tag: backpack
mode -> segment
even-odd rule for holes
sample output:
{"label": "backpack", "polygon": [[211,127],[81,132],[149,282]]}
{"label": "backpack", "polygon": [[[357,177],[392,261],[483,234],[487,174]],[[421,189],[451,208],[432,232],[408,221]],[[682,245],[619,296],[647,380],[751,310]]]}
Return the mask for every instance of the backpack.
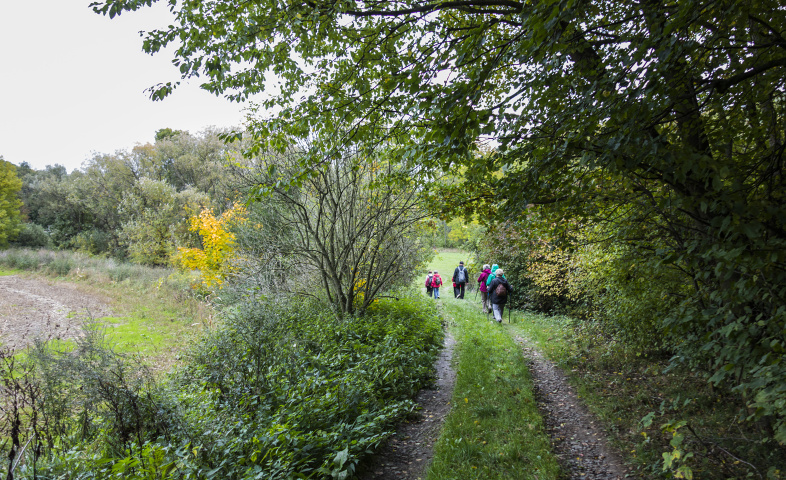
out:
{"label": "backpack", "polygon": [[432,288],[433,276],[429,275],[431,276],[427,276],[425,283],[425,286],[428,288]]}
{"label": "backpack", "polygon": [[434,288],[438,287],[442,285],[442,282],[441,277],[435,276],[434,275],[432,282],[432,287]]}
{"label": "backpack", "polygon": [[458,274],[456,281],[457,284],[467,283],[466,276],[466,270],[462,268],[459,267]]}
{"label": "backpack", "polygon": [[502,282],[500,282],[495,289],[495,293],[497,297],[502,298],[506,297],[508,292],[507,293],[507,289],[505,286]]}

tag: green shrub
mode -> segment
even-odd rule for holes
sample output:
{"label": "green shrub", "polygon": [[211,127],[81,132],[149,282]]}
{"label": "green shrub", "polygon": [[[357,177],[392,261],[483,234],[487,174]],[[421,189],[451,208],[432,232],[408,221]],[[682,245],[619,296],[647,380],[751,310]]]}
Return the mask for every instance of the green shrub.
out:
{"label": "green shrub", "polygon": [[58,256],[46,265],[46,270],[49,272],[58,276],[67,276],[71,271],[74,267],[74,263],[70,258],[62,256]]}
{"label": "green shrub", "polygon": [[25,223],[13,244],[20,247],[39,248],[47,247],[52,243],[49,235],[43,227],[39,225],[31,223]]}
{"label": "green shrub", "polygon": [[30,270],[36,269],[40,263],[38,258],[34,252],[26,250],[12,249],[0,252],[0,264],[1,264],[11,269]]}
{"label": "green shrub", "polygon": [[69,247],[81,252],[97,255],[112,250],[113,237],[109,233],[102,230],[94,229],[79,233],[69,241],[68,246]]}
{"label": "green shrub", "polygon": [[311,302],[287,303],[256,297],[226,308],[223,321],[188,352],[182,370],[157,387],[137,381],[139,370],[116,363],[118,357],[96,353],[90,359],[74,355],[68,370],[79,373],[58,398],[71,398],[70,391],[77,387],[76,397],[95,388],[105,388],[89,407],[71,408],[76,414],[87,410],[87,430],[80,414],[71,418],[70,435],[60,437],[68,447],[56,451],[36,468],[40,478],[166,478],[175,464],[180,478],[302,478],[351,478],[359,459],[370,452],[391,433],[394,422],[413,410],[412,395],[432,378],[432,364],[442,339],[442,328],[433,303],[421,296],[394,301],[377,301],[364,317],[337,317],[328,306]]}

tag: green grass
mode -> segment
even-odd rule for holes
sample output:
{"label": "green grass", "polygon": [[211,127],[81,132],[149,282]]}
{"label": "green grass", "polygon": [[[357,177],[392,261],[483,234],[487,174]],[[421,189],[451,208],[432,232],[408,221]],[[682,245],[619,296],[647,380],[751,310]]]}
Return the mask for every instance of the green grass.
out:
{"label": "green grass", "polygon": [[5,276],[14,275],[22,273],[22,270],[12,269],[6,269],[0,268],[0,276]]}
{"label": "green grass", "polygon": [[[56,276],[58,282],[66,282],[77,287],[80,291],[108,299],[113,315],[95,320],[103,329],[114,350],[120,353],[138,354],[155,370],[166,370],[175,360],[178,354],[192,336],[199,331],[201,325],[212,321],[212,309],[193,295],[189,286],[196,277],[187,273],[178,273],[171,269],[153,268],[100,257],[91,257],[77,252],[21,249],[12,249],[0,253],[0,272],[20,273],[22,268],[29,271],[31,276]],[[74,342],[65,341],[58,344],[58,348],[71,348]]]}
{"label": "green grass", "polygon": [[127,281],[105,284],[97,284],[92,278],[79,281],[79,286],[90,292],[106,296],[111,299],[110,307],[116,315],[95,319],[103,328],[108,341],[118,353],[134,354],[139,355],[155,370],[165,370],[173,364],[182,348],[188,344],[190,339],[200,332],[203,325],[211,321],[212,316],[210,307],[192,297],[186,292],[168,288],[157,288],[154,284],[146,288],[140,284]]}
{"label": "green grass", "polygon": [[468,254],[457,251],[439,251],[436,257],[432,261],[429,266],[421,277],[425,278],[425,275],[428,270],[437,270],[442,278],[444,283],[450,286],[450,279],[455,269],[458,265],[460,261],[469,262]]}
{"label": "green grass", "polygon": [[[457,342],[454,359],[457,375],[450,411],[435,446],[434,457],[426,475],[427,480],[460,479],[536,479],[543,480],[559,478],[559,468],[534,399],[532,381],[526,364],[519,348],[502,327],[487,320],[480,310],[480,304],[469,297],[465,300],[457,300],[447,294],[439,304],[440,310]],[[440,255],[429,267],[441,272],[449,270],[447,280],[460,259],[466,260],[465,254],[448,252]]]}
{"label": "green grass", "polygon": [[173,319],[158,318],[139,311],[133,312],[131,317],[105,317],[98,320],[104,328],[107,338],[114,346],[116,351],[120,353],[135,353],[147,357],[156,357],[170,353],[176,354],[183,341],[194,335],[201,324],[196,326],[186,325]]}

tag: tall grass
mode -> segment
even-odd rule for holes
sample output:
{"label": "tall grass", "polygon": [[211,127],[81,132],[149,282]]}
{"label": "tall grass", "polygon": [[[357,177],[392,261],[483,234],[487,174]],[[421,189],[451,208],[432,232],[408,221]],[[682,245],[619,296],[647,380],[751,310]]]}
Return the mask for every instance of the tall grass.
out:
{"label": "tall grass", "polygon": [[91,256],[80,252],[43,249],[12,248],[0,252],[0,266],[15,269],[42,273],[59,277],[68,277],[78,280],[87,280],[97,283],[125,283],[138,289],[160,288],[164,286],[187,290],[193,279],[190,275],[182,274],[171,268],[152,267],[134,264],[110,258]]}

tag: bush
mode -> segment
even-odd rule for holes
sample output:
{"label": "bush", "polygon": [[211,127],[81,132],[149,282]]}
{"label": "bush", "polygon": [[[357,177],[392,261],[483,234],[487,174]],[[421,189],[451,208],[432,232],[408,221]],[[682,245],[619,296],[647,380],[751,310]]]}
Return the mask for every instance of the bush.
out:
{"label": "bush", "polygon": [[71,259],[67,257],[62,256],[58,256],[46,265],[46,270],[55,275],[60,276],[67,276],[74,267],[74,265]]}
{"label": "bush", "polygon": [[287,303],[256,297],[226,308],[223,322],[192,347],[180,372],[156,388],[148,384],[143,371],[117,363],[117,357],[92,348],[92,356],[58,357],[75,376],[67,388],[57,389],[57,376],[49,378],[62,403],[77,388],[76,398],[98,387],[104,390],[92,393],[95,403],[72,409],[71,426],[61,430],[71,432],[71,445],[37,466],[40,478],[165,478],[175,463],[181,478],[256,478],[264,472],[264,478],[351,478],[359,459],[370,452],[391,433],[393,423],[413,409],[412,395],[432,378],[432,364],[442,339],[442,328],[433,303],[420,296],[411,299],[375,302],[364,317],[337,317],[328,306],[307,302]]}
{"label": "bush", "polygon": [[113,236],[107,232],[96,229],[92,229],[87,231],[81,232],[71,239],[67,246],[81,252],[95,255],[110,251],[112,250]]}
{"label": "bush", "polygon": [[42,226],[31,223],[25,223],[13,244],[20,247],[41,248],[50,246],[51,242],[50,236]]}
{"label": "bush", "polygon": [[36,255],[31,251],[13,249],[0,252],[0,264],[12,269],[29,270],[33,270],[37,268],[40,262]]}
{"label": "bush", "polygon": [[[318,471],[322,478],[340,472],[352,473],[359,458],[389,435],[389,426],[412,408],[411,396],[430,379],[433,359],[441,340],[442,329],[431,304],[418,299],[376,303],[367,316],[338,318],[326,307],[315,304],[291,305],[255,299],[230,312],[224,324],[192,352],[190,366],[182,372],[182,380],[190,393],[198,387],[212,393],[210,402],[199,409],[200,417],[201,431],[217,432],[200,438],[207,451],[212,451],[227,438],[215,424],[222,423],[238,442],[233,457],[249,459],[243,468],[248,472],[264,471],[276,478],[288,478],[298,472]],[[234,424],[258,424],[257,431],[240,431]],[[215,465],[229,459],[222,457],[211,460]],[[222,476],[229,477],[235,474],[228,467]]]}

